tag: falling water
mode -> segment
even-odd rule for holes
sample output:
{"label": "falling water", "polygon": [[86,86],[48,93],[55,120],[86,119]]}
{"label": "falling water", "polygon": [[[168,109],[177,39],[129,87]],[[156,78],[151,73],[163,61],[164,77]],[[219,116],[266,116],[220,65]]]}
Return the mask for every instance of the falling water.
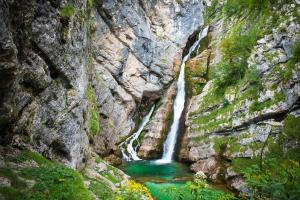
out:
{"label": "falling water", "polygon": [[161,159],[156,161],[158,163],[170,163],[172,160],[175,149],[180,119],[184,108],[185,100],[185,87],[184,70],[186,61],[188,61],[193,51],[195,51],[199,44],[202,39],[207,36],[208,30],[209,27],[205,27],[199,34],[198,39],[190,48],[188,54],[184,57],[180,68],[180,72],[179,77],[177,83],[177,94],[175,100],[173,109],[174,111],[173,122],[171,126],[171,128],[168,134],[166,141],[164,142],[163,155]]}
{"label": "falling water", "polygon": [[[140,126],[137,132],[136,132],[119,145],[120,148],[124,159],[128,161],[135,160],[141,160],[138,156],[136,150],[137,152],[137,148],[141,145],[140,144],[138,139],[145,126],[149,121],[152,114],[154,110],[155,106],[153,106],[148,114],[144,117]],[[136,144],[134,148],[133,145],[134,141],[138,142],[137,143],[137,146]]]}

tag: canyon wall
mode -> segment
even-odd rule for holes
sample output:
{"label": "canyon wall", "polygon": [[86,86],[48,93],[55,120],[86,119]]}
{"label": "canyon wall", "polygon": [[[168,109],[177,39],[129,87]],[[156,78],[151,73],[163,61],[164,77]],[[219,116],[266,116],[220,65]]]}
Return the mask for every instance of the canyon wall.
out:
{"label": "canyon wall", "polygon": [[[273,21],[271,16],[260,25],[259,20],[266,20],[261,17],[250,25],[246,18],[235,16],[227,18],[220,14],[215,18],[209,20],[210,32],[203,44],[205,49],[201,49],[200,54],[193,58],[187,65],[187,79],[191,98],[186,117],[186,131],[183,138],[179,159],[192,163],[191,168],[195,172],[202,171],[212,180],[217,181],[221,179],[225,180],[233,189],[242,190],[243,178],[237,171],[244,166],[249,168],[252,159],[262,156],[275,145],[283,141],[283,146],[276,146],[277,149],[283,148],[285,152],[299,148],[297,140],[290,137],[291,130],[298,131],[295,124],[299,122],[300,108],[300,68],[298,59],[300,33],[299,16],[299,2],[286,3],[279,8],[274,6],[273,17],[277,21]],[[239,67],[247,66],[242,76],[238,78]],[[223,4],[217,4],[214,9],[220,12]],[[230,71],[226,64],[228,56],[229,64],[235,71]],[[252,41],[249,45],[245,42],[238,46],[241,41]],[[241,65],[237,65],[242,59],[246,61]],[[249,13],[248,18],[252,19]]]}
{"label": "canyon wall", "polygon": [[0,121],[1,145],[9,144],[18,148],[31,147],[48,158],[58,160],[74,168],[82,168],[90,153],[89,145],[91,142],[94,151],[103,156],[113,153],[117,150],[117,144],[132,132],[136,125],[134,119],[140,106],[152,104],[159,99],[174,78],[181,59],[182,50],[190,34],[198,29],[202,22],[202,1],[138,0],[127,0],[123,1],[113,0],[91,1],[67,0],[34,0],[24,1],[0,0],[0,77],[1,83],[0,94]]}

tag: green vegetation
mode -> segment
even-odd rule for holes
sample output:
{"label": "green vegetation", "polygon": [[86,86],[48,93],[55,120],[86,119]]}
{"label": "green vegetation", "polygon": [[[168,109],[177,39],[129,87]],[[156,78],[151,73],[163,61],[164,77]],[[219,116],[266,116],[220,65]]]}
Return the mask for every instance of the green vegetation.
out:
{"label": "green vegetation", "polygon": [[37,164],[42,165],[52,165],[53,163],[44,157],[39,154],[34,152],[27,149],[25,149],[15,156],[11,157],[8,158],[8,160],[13,162],[20,163],[30,160],[32,160],[36,162]]}
{"label": "green vegetation", "polygon": [[89,105],[88,111],[90,116],[89,127],[90,134],[94,135],[100,133],[100,121],[99,110],[96,98],[95,92],[91,85],[89,85],[86,90],[85,96],[88,101]]}
{"label": "green vegetation", "polygon": [[115,199],[115,195],[111,188],[110,188],[105,184],[100,181],[96,180],[92,181],[89,187],[89,188],[96,196],[101,198],[102,199],[109,200],[113,200]]}
{"label": "green vegetation", "polygon": [[300,63],[300,40],[297,40],[294,45],[293,44],[292,50],[293,56],[292,54],[291,62],[295,64],[298,63]]}
{"label": "green vegetation", "polygon": [[60,16],[67,19],[73,17],[75,15],[76,11],[75,7],[74,6],[70,4],[67,4],[63,6],[60,11]]}
{"label": "green vegetation", "polygon": [[[298,199],[300,188],[300,151],[299,144],[300,116],[289,114],[284,121],[284,129],[278,139],[269,134],[267,142],[253,142],[241,146],[239,140],[245,136],[212,137],[209,133],[226,128],[230,128],[233,113],[236,119],[248,115],[247,110],[250,100],[249,112],[258,112],[277,104],[286,100],[286,93],[284,84],[291,80],[295,74],[300,75],[297,69],[300,59],[300,42],[297,38],[292,47],[292,57],[286,62],[278,64],[278,58],[281,54],[279,50],[274,50],[262,53],[268,64],[272,65],[262,76],[257,69],[255,56],[250,58],[251,52],[261,37],[271,33],[274,27],[279,27],[279,31],[285,33],[291,16],[299,19],[298,6],[292,7],[293,12],[283,13],[281,7],[296,2],[289,0],[226,0],[223,4],[218,1],[214,0],[206,13],[206,23],[215,22],[221,22],[226,31],[223,38],[217,38],[212,43],[213,48],[220,48],[222,55],[220,62],[210,66],[208,79],[213,81],[208,92],[203,98],[198,110],[190,115],[195,130],[206,134],[192,139],[192,143],[214,143],[215,151],[220,154],[225,151],[227,155],[248,150],[252,150],[254,154],[252,159],[238,158],[232,158],[231,162],[224,160],[223,164],[227,166],[231,165],[236,172],[243,173],[251,190],[251,199]],[[275,94],[264,102],[259,101],[259,94],[267,91]]]}
{"label": "green vegetation", "polygon": [[[198,125],[198,129],[210,131],[216,128],[221,124],[225,124],[228,126],[226,127],[231,127],[231,119],[232,119],[231,115],[233,110],[233,106],[231,105],[224,105],[223,107],[218,109],[214,109],[213,111],[208,114],[204,115],[204,116],[193,119],[193,123],[197,124]],[[215,118],[219,115],[219,119]]]}
{"label": "green vegetation", "polygon": [[185,78],[186,86],[187,96],[193,96],[197,95],[201,93],[204,87],[206,82],[207,82],[206,77],[206,70],[204,73],[203,68],[199,67],[198,66],[196,71],[193,71],[187,67],[186,68]]}
{"label": "green vegetation", "polygon": [[290,139],[294,139],[299,140],[300,138],[299,129],[300,131],[300,116],[289,115],[285,118],[284,123],[284,132],[287,138]]}
{"label": "green vegetation", "polygon": [[[6,199],[21,200],[90,200],[94,199],[94,194],[98,199],[113,200],[138,200],[142,199],[149,200],[153,200],[147,188],[140,184],[130,180],[127,184],[123,184],[115,189],[114,191],[108,181],[112,184],[119,183],[127,180],[121,180],[121,176],[118,173],[116,168],[107,165],[107,171],[99,171],[98,167],[94,169],[103,177],[97,176],[91,178],[91,177],[86,174],[84,176],[84,170],[80,173],[61,164],[48,160],[39,154],[28,150],[24,150],[19,152],[14,152],[4,157],[5,165],[0,167],[0,176],[8,179],[11,184],[9,187],[0,187],[0,195]],[[99,163],[103,161],[100,158],[96,157]],[[84,181],[88,182],[87,187],[84,183]]]}
{"label": "green vegetation", "polygon": [[96,3],[96,0],[88,0],[87,3],[87,4],[89,8],[93,7]]}
{"label": "green vegetation", "polygon": [[250,112],[261,111],[265,108],[267,108],[271,106],[272,105],[273,105],[271,100],[266,100],[268,101],[262,102],[255,101],[250,105],[249,110]]}
{"label": "green vegetation", "polygon": [[299,65],[300,61],[300,40],[297,40],[292,47],[292,57],[289,61],[288,60],[287,67],[284,72],[283,78],[284,82],[287,82],[292,76],[294,68],[295,69],[297,62]]}
{"label": "green vegetation", "polygon": [[256,42],[261,36],[261,32],[259,29],[259,24],[254,22],[250,28],[248,23],[242,22],[238,22],[231,30],[221,42],[221,49],[223,54],[222,61],[213,68],[212,74],[212,78],[216,79],[216,85],[219,91],[220,92],[224,92],[225,89],[230,86],[238,83],[242,79],[244,78],[247,68],[247,60],[250,55],[252,49],[256,43]]}
{"label": "green vegetation", "polygon": [[90,192],[84,187],[83,180],[82,176],[77,172],[73,170],[60,165],[55,166],[51,166],[35,168],[30,168],[22,170],[20,175],[28,179],[35,180],[35,184],[31,189],[32,194],[28,195],[29,199],[34,197],[34,199],[86,199],[84,200],[92,199]]}
{"label": "green vegetation", "polygon": [[246,178],[248,186],[251,188],[251,194],[253,198],[266,199],[297,199],[299,196],[300,172],[299,161],[288,160],[277,158],[268,158],[264,161],[263,170],[257,164],[247,168],[244,171],[244,175]]}
{"label": "green vegetation", "polygon": [[11,187],[0,188],[0,193],[7,199],[25,200],[68,199],[88,200],[93,198],[87,188],[85,188],[83,181],[83,177],[77,172],[62,165],[48,160],[36,153],[25,149],[16,155],[8,155],[7,161],[21,164],[27,161],[34,161],[37,165],[28,164],[21,168],[15,169],[8,164],[4,167],[0,168],[0,176],[8,178],[11,182]]}
{"label": "green vegetation", "polygon": [[296,146],[292,147],[287,150],[285,149],[285,145],[290,142],[299,142],[300,116],[288,115],[285,119],[283,132],[275,143],[271,138],[267,142],[267,148],[269,149],[263,157],[257,156],[252,159],[247,159],[237,158],[233,160],[232,165],[235,171],[244,173],[248,186],[251,190],[251,197],[254,199],[297,199],[300,188],[300,169],[299,165],[300,159],[300,148]]}
{"label": "green vegetation", "polygon": [[188,182],[184,184],[180,183],[168,183],[164,184],[146,183],[147,187],[149,187],[152,194],[159,200],[180,200],[184,199],[193,200],[231,200],[236,199],[235,197],[229,194],[225,194],[224,192],[211,188],[209,186],[205,180],[198,178],[196,178],[192,181]]}
{"label": "green vegetation", "polygon": [[240,16],[246,13],[243,12],[247,12],[247,14],[251,13],[252,14],[259,14],[263,12],[265,13],[269,11],[272,5],[276,4],[276,0],[227,0],[227,1],[223,9],[224,14],[229,17],[234,16]]}
{"label": "green vegetation", "polygon": [[136,182],[132,180],[129,180],[126,186],[127,187],[121,187],[121,188],[118,195],[117,194],[116,200],[138,200],[143,199],[148,200],[152,200],[152,198],[149,190],[143,185]]}
{"label": "green vegetation", "polygon": [[118,183],[121,181],[119,180],[112,174],[108,171],[104,171],[100,173],[102,174],[101,175],[108,179],[109,180],[113,183]]}

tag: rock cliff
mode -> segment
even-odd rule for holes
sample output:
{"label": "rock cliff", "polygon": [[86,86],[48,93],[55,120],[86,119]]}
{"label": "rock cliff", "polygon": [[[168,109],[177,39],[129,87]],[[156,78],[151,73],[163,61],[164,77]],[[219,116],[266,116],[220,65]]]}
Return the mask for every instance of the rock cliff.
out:
{"label": "rock cliff", "polygon": [[83,0],[60,0],[32,0],[26,1],[0,0],[0,77],[1,83],[0,94],[0,121],[1,145],[11,144],[16,147],[21,148],[30,146],[48,158],[58,160],[74,168],[82,168],[90,152],[89,143],[99,155],[105,156],[117,150],[116,144],[126,137],[135,127],[134,119],[140,106],[152,104],[162,96],[162,92],[170,85],[176,73],[177,64],[181,59],[182,50],[190,34],[197,30],[202,22],[202,1],[134,0],[119,1],[115,0]]}
{"label": "rock cliff", "polygon": [[[274,16],[261,17],[250,25],[251,15],[244,18],[240,15],[234,14],[228,18],[221,14],[223,3],[216,3],[214,8],[209,8],[210,12],[208,17],[211,31],[207,39],[209,43],[206,50],[201,49],[200,54],[187,63],[187,79],[191,88],[191,98],[186,117],[186,131],[184,135],[179,158],[192,163],[191,168],[194,171],[202,171],[212,180],[224,179],[235,189],[242,190],[243,178],[236,171],[247,162],[254,158],[262,156],[271,148],[269,145],[285,138],[284,149],[298,149],[298,142],[291,142],[286,136],[288,127],[297,128],[289,124],[291,118],[299,122],[300,88],[299,80],[300,76],[299,60],[299,33],[300,29],[299,20],[299,2],[284,3],[279,7],[274,6],[270,12]],[[209,15],[213,11],[217,14]]]}

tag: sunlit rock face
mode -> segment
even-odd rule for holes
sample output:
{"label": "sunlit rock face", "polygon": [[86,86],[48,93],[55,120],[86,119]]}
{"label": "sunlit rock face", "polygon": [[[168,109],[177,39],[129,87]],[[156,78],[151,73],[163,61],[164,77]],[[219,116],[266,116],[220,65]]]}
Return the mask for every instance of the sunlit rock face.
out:
{"label": "sunlit rock face", "polygon": [[[216,79],[210,79],[205,85],[201,92],[191,97],[187,110],[185,125],[187,127],[184,135],[179,157],[182,160],[195,163],[190,167],[194,171],[203,171],[211,180],[216,180],[219,175],[223,176],[233,189],[240,190],[235,187],[243,180],[240,175],[229,172],[227,168],[234,160],[241,159],[250,159],[258,156],[262,154],[262,150],[266,144],[276,141],[281,136],[286,125],[285,120],[289,116],[299,116],[300,86],[299,63],[289,64],[292,59],[292,50],[299,40],[299,32],[300,28],[299,21],[290,11],[295,9],[295,5],[286,4],[276,12],[286,17],[278,27],[274,27],[268,32],[264,34],[256,41],[247,58],[246,66],[247,70],[251,69],[255,70],[256,77],[260,82],[260,88],[254,88],[250,78],[246,75],[238,84],[227,87],[222,96],[218,95],[216,88]],[[197,68],[200,72],[202,66],[201,63],[197,63],[197,58],[204,58],[204,63],[208,63],[208,71],[212,71],[222,59],[222,41],[235,25],[235,21],[233,20],[227,24],[226,20],[222,18],[211,24],[211,40],[207,50],[204,51],[190,61],[191,69],[192,72],[193,62],[198,64]],[[285,149],[294,148],[298,145],[292,145],[287,143]],[[227,170],[227,174],[217,170],[220,166]],[[212,160],[217,162],[211,168],[207,167],[212,163]],[[208,50],[210,54],[208,57],[203,56]],[[263,153],[268,152],[267,146]]]}
{"label": "sunlit rock face", "polygon": [[[99,98],[100,111],[102,115],[101,122],[104,137],[101,138],[107,142],[107,149],[116,149],[116,143],[118,143],[131,132],[135,126],[133,118],[136,114],[136,108],[142,103],[150,104],[157,100],[166,93],[165,89],[174,79],[175,74],[179,67],[182,51],[189,36],[201,26],[203,22],[202,12],[203,6],[201,1],[163,1],[104,1],[97,8],[93,14],[96,27],[102,27],[96,30],[93,44],[95,51],[94,61],[96,64],[96,73],[101,81],[94,83],[101,88],[108,88],[110,89],[102,92],[96,92]],[[163,113],[162,120],[156,120],[158,124],[155,128],[160,127],[164,127],[165,119],[167,113]],[[162,128],[157,128],[160,130],[157,134],[161,135]],[[170,102],[161,106],[169,106]],[[164,110],[169,108],[160,108]]]}
{"label": "sunlit rock face", "polygon": [[[142,102],[152,103],[161,97],[165,89],[173,80],[181,58],[182,50],[190,34],[199,28],[203,22],[202,17],[202,1],[145,1],[121,1],[113,0],[97,1],[92,5],[86,1],[62,1],[58,0],[44,1],[29,0],[25,2],[1,0],[0,45],[0,71],[1,85],[0,92],[0,113],[1,144],[11,144],[18,147],[31,146],[47,157],[61,161],[74,168],[81,168],[90,150],[88,143],[92,143],[94,148],[97,153],[104,156],[114,152],[117,143],[131,132],[135,126],[133,119]],[[93,116],[89,111],[91,107],[97,110],[100,129],[97,134],[91,134],[90,121]],[[91,106],[86,97],[88,85],[92,88],[96,106]]]}

